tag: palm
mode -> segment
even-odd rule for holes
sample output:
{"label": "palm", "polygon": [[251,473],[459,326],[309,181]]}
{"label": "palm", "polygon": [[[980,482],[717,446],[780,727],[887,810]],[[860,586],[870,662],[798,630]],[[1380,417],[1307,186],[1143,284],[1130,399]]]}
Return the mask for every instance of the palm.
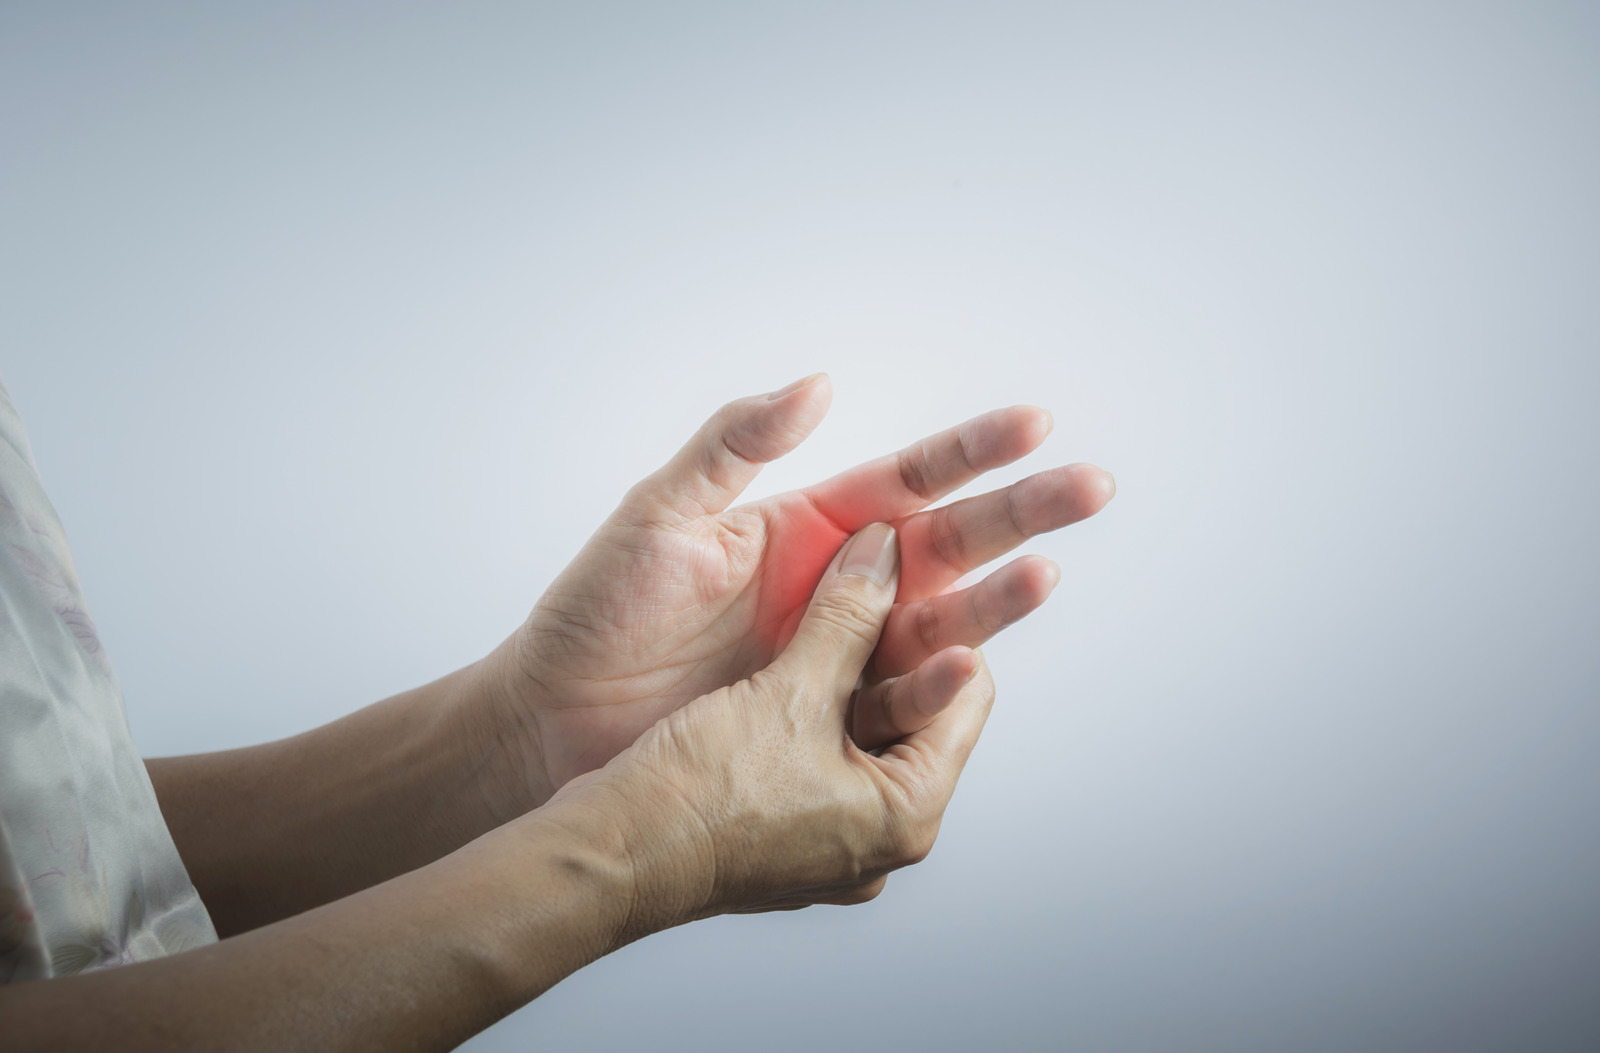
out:
{"label": "palm", "polygon": [[1010,488],[929,512],[922,507],[977,475],[1034,449],[1047,431],[1048,417],[1027,407],[996,412],[813,487],[731,509],[726,507],[763,462],[785,453],[819,421],[829,396],[826,383],[808,385],[775,402],[731,404],[673,462],[634,491],[545,594],[515,640],[523,719],[532,725],[548,792],[610,759],[666,714],[694,698],[748,677],[768,665],[791,636],[828,564],[853,531],[874,521],[894,521],[901,538],[902,568],[898,601],[875,654],[873,677],[898,676],[948,645],[973,646],[1042,602],[1054,580],[1050,564],[1034,556],[1019,560],[973,588],[949,593],[954,580],[1035,533],[1084,517],[1105,502],[1098,476],[1067,468],[1033,477]]}

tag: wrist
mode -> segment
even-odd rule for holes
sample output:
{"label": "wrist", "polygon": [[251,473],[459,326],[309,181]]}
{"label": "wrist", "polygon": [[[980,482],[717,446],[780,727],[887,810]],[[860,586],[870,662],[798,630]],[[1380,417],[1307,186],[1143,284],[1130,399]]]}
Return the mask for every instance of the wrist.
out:
{"label": "wrist", "polygon": [[[504,976],[538,978],[548,965],[547,929],[553,925],[563,933],[561,953],[570,957],[569,968],[578,968],[607,954],[646,933],[627,935],[636,881],[629,861],[603,821],[579,814],[555,814],[541,807],[490,833],[462,853],[466,872],[491,876],[487,883],[512,910],[503,914],[505,940],[499,944]],[[513,992],[516,1002],[538,995],[539,990],[518,988]],[[487,857],[472,858],[481,849]]]}
{"label": "wrist", "polygon": [[474,665],[474,690],[465,720],[476,756],[482,759],[479,768],[482,791],[499,825],[526,814],[546,803],[556,790],[547,773],[542,738],[535,714],[537,706],[535,686],[517,661],[515,634]]}
{"label": "wrist", "polygon": [[551,801],[527,816],[533,828],[559,831],[559,839],[569,846],[581,846],[585,866],[608,876],[607,883],[621,908],[610,950],[656,932],[708,915],[713,868],[709,838],[681,795],[661,792],[658,784],[651,792],[636,792],[626,773],[608,769],[582,776],[562,788]]}

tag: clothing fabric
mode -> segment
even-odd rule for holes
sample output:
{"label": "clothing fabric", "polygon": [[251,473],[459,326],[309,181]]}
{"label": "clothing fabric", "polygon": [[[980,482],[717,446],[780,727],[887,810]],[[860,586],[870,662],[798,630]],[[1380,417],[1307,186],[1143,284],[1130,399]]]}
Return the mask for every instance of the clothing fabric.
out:
{"label": "clothing fabric", "polygon": [[19,415],[0,382],[0,984],[45,978],[154,958],[216,941],[216,934],[162,818],[152,784],[133,742],[120,688],[85,605],[61,523],[44,492]]}

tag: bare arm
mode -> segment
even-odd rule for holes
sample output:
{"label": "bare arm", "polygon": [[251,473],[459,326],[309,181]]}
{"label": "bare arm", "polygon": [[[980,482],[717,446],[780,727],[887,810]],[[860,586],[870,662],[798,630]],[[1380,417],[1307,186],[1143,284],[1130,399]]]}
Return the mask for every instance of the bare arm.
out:
{"label": "bare arm", "polygon": [[1041,556],[1024,556],[967,589],[953,589],[958,579],[1025,541],[1095,514],[1115,492],[1109,475],[1087,464],[1054,468],[998,490],[933,509],[929,503],[1036,448],[1050,428],[1049,414],[1029,406],[993,411],[814,486],[753,504],[729,507],[760,466],[795,446],[825,413],[830,387],[820,376],[773,394],[735,401],[717,412],[665,467],[638,485],[540,601],[523,626],[482,662],[294,738],[249,749],[150,761],[148,766],[169,828],[220,933],[236,933],[307,910],[430,862],[495,826],[541,805],[565,782],[606,763],[662,718],[695,698],[751,676],[772,660],[793,632],[827,564],[851,533],[877,518],[896,525],[905,570],[867,679],[874,687],[854,708],[852,736],[862,748],[878,747],[925,726],[976,661],[971,649],[1044,603],[1059,571]]}
{"label": "bare arm", "polygon": [[0,1033],[13,1051],[104,1048],[134,1051],[184,1049],[444,1050],[452,1047],[612,948],[627,913],[627,868],[605,853],[603,835],[586,842],[571,822],[554,825],[536,814],[485,837],[435,864],[333,904],[202,949],[159,960],[65,978],[0,988]]}
{"label": "bare arm", "polygon": [[219,932],[224,938],[319,906],[435,861],[520,813],[499,811],[483,792],[478,770],[489,752],[489,730],[473,723],[488,679],[480,663],[295,737],[250,748],[146,761],[163,813],[187,868]]}
{"label": "bare arm", "polygon": [[857,685],[893,602],[896,559],[892,533],[879,526],[861,533],[836,557],[788,647],[759,675],[691,701],[598,771],[573,779],[547,804],[430,865],[316,910],[168,959],[0,989],[0,1030],[10,1051],[108,1047],[133,1050],[199,1049],[446,1050],[614,947],[681,922],[727,912],[860,902],[878,894],[887,873],[928,853],[955,782],[993,701],[992,685],[980,663],[941,702],[939,716],[874,757],[850,743],[850,710],[864,695]]}

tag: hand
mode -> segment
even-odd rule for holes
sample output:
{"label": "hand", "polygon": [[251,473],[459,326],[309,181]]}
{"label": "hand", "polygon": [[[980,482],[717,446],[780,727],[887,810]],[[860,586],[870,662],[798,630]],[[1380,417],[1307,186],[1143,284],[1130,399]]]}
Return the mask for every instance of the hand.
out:
{"label": "hand", "polygon": [[[877,524],[854,536],[828,569],[792,640],[772,664],[751,678],[693,700],[661,721],[606,766],[569,783],[535,816],[583,830],[583,843],[613,844],[631,875],[632,907],[617,944],[678,923],[725,912],[799,908],[814,903],[858,903],[878,895],[890,870],[921,860],[933,845],[945,807],[993,702],[993,685],[981,663],[940,702],[943,713],[875,757],[854,745],[847,731],[852,697],[892,606],[896,577],[896,536]],[[597,815],[609,836],[594,835]]]}
{"label": "hand", "polygon": [[970,650],[1042,604],[1060,576],[1056,566],[1039,556],[1022,557],[966,590],[948,591],[958,578],[1033,537],[1098,512],[1115,490],[1109,475],[1088,464],[1054,468],[997,491],[924,512],[927,505],[986,472],[1032,452],[1050,431],[1049,414],[1031,406],[994,411],[812,487],[729,509],[763,464],[791,451],[821,421],[831,396],[830,384],[820,374],[773,394],[734,401],[715,414],[668,464],[638,485],[539,601],[527,621],[491,658],[501,685],[490,732],[507,747],[490,766],[490,778],[517,810],[536,806],[572,777],[603,765],[666,714],[700,695],[739,681],[767,665],[790,638],[825,567],[851,533],[874,521],[892,522],[904,557],[898,595],[867,675],[878,690],[862,699],[852,731],[863,748],[876,746],[923,726],[935,711],[935,696],[970,673],[977,661]]}

